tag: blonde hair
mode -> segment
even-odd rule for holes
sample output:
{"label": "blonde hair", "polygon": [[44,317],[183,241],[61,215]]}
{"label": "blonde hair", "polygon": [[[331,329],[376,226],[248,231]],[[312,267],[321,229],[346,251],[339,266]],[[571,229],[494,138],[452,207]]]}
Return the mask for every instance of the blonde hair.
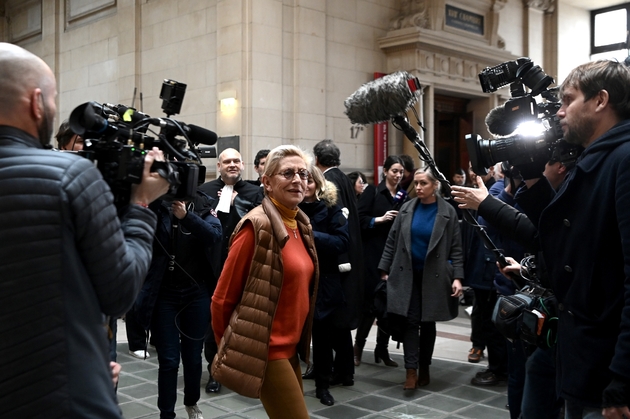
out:
{"label": "blonde hair", "polygon": [[313,164],[309,168],[310,176],[313,180],[316,186],[315,192],[318,199],[325,193],[327,186],[327,182],[323,174],[319,168]]}
{"label": "blonde hair", "polygon": [[430,167],[425,167],[427,168],[422,168],[418,169],[414,172],[414,176],[419,173],[424,173],[426,174],[428,179],[435,184],[436,184],[436,190],[438,193],[441,189],[441,183],[436,177]]}
{"label": "blonde hair", "polygon": [[[299,147],[292,145],[279,145],[268,153],[263,176],[270,177],[276,174],[281,161],[287,157],[296,156],[301,158],[306,164],[307,168],[311,169],[312,163],[312,157]],[[265,188],[265,194],[267,194],[267,190]]]}

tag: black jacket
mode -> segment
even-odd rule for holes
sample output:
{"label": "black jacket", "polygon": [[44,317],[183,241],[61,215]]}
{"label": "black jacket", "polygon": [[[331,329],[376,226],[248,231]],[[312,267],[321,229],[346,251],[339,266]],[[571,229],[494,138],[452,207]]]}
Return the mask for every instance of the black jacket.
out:
{"label": "black jacket", "polygon": [[581,155],[574,169],[570,171],[556,196],[541,214],[539,228],[542,249],[553,288],[559,303],[557,382],[559,396],[598,408],[602,401],[602,392],[611,381],[613,374],[630,384],[630,119],[618,124],[589,146]]}
{"label": "black jacket", "polygon": [[[236,226],[243,216],[262,202],[263,196],[262,188],[241,179],[234,186],[234,191],[238,192],[234,200],[234,204],[230,208],[230,213],[216,212],[221,223],[223,236],[220,250],[213,252],[212,266],[214,275],[213,282],[216,284],[226,259],[229,245],[229,240]],[[226,185],[220,177],[212,181],[205,183],[198,188],[200,190],[215,200],[211,206],[214,210],[218,204],[219,200],[218,192]],[[214,288],[211,285],[211,292]]]}
{"label": "black jacket", "polygon": [[366,301],[372,301],[374,289],[380,281],[380,274],[378,270],[378,265],[381,259],[383,253],[390,229],[394,222],[394,220],[379,224],[374,224],[372,220],[383,215],[390,210],[398,210],[402,204],[394,201],[394,199],[387,188],[384,179],[378,186],[368,185],[360,196],[358,203],[359,214],[364,253],[364,262],[366,269],[365,285],[366,283],[365,295]]}
{"label": "black jacket", "polygon": [[122,315],[132,306],[151,261],[151,246],[156,217],[150,210],[134,205],[122,209],[119,220],[110,189],[92,162],[74,154],[42,149],[37,139],[15,128],[0,127],[0,372],[0,416],[14,418],[122,418],[114,391],[109,363],[109,348],[103,314],[114,316]]}
{"label": "black jacket", "polygon": [[[215,200],[198,190],[196,196],[193,201],[194,209],[188,211],[185,217],[177,222],[177,228],[173,228],[174,217],[170,208],[170,203],[158,200],[150,205],[150,209],[156,213],[158,221],[153,248],[153,256],[149,271],[134,307],[137,313],[137,320],[143,326],[145,330],[149,330],[154,307],[159,295],[160,290],[166,275],[166,280],[180,286],[186,283],[193,285],[193,281],[200,286],[206,286],[205,282],[211,277],[207,274],[211,269],[211,262],[215,244],[221,242],[222,231],[220,222],[211,208]],[[172,256],[177,263],[170,276],[169,264]],[[183,267],[188,275],[182,273],[179,266]]]}
{"label": "black jacket", "polygon": [[341,275],[339,269],[339,256],[347,252],[349,240],[348,223],[340,208],[336,203],[336,189],[333,197],[329,190],[325,193],[329,198],[309,203],[305,202],[300,203],[299,207],[309,218],[313,231],[320,272],[315,314],[315,319],[323,319],[337,309],[345,304],[345,297],[341,282]]}
{"label": "black jacket", "polygon": [[335,167],[327,169],[324,173],[325,179],[336,185],[338,192],[338,204],[347,215],[348,219],[349,244],[348,255],[352,270],[341,274],[342,285],[346,302],[345,306],[333,313],[335,325],[339,328],[354,329],[358,326],[359,318],[363,307],[364,279],[364,266],[365,262],[361,237],[361,231],[357,206],[356,193],[352,181],[339,169]]}

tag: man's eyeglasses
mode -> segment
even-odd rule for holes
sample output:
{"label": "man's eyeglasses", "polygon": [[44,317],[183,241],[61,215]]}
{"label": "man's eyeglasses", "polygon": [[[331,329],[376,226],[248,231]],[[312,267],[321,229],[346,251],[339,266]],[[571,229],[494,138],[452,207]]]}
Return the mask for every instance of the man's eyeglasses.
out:
{"label": "man's eyeglasses", "polygon": [[296,171],[291,169],[288,169],[284,171],[276,174],[279,175],[283,177],[287,180],[293,180],[296,174],[300,177],[301,180],[307,180],[309,176],[309,171],[305,169],[300,169]]}

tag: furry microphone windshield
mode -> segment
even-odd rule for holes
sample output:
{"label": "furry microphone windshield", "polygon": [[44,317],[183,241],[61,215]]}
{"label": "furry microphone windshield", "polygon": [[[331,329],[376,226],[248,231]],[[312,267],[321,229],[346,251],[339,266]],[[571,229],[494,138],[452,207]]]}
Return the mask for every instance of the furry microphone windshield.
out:
{"label": "furry microphone windshield", "polygon": [[399,71],[366,83],[345,100],[344,104],[346,109],[345,113],[352,123],[363,125],[387,121],[394,117],[405,113],[417,100],[421,92],[419,80],[406,71]]}

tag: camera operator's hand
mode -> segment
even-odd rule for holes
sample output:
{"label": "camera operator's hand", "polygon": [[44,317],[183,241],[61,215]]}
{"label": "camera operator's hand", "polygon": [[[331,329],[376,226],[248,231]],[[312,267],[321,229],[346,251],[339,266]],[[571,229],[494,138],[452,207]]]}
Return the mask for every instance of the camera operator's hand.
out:
{"label": "camera operator's hand", "polygon": [[611,407],[603,408],[602,412],[602,416],[607,419],[617,419],[630,418],[630,409],[626,406],[622,407]]}
{"label": "camera operator's hand", "polygon": [[451,188],[451,193],[455,201],[459,204],[458,207],[464,209],[470,209],[477,210],[480,204],[488,195],[488,191],[481,177],[477,175],[476,181],[478,188],[471,188],[452,185]]}
{"label": "camera operator's hand", "polygon": [[167,180],[162,177],[156,172],[151,172],[150,169],[154,161],[165,161],[163,152],[156,147],[152,147],[154,148],[148,152],[145,157],[142,180],[140,184],[132,185],[130,203],[147,207],[146,206],[161,196],[167,193],[169,189],[169,184]]}
{"label": "camera operator's hand", "polygon": [[118,383],[121,370],[122,369],[121,364],[111,361],[110,364],[111,372],[112,376],[112,380],[114,387],[116,387]]}
{"label": "camera operator's hand", "polygon": [[185,217],[187,213],[186,206],[185,202],[181,201],[173,201],[172,206],[173,215],[177,218],[181,220]]}
{"label": "camera operator's hand", "polygon": [[508,265],[502,268],[497,261],[497,266],[499,270],[506,278],[511,279],[512,275],[520,276],[521,265],[514,259],[510,257],[505,257],[506,262],[508,262]]}

